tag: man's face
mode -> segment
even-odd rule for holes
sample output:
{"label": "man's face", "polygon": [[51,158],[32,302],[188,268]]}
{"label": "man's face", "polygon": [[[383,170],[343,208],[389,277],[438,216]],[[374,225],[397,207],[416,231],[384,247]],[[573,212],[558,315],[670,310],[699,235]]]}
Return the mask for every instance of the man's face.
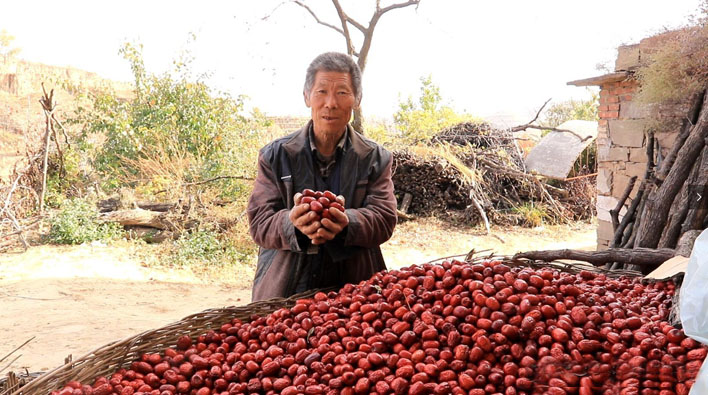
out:
{"label": "man's face", "polygon": [[311,115],[313,122],[315,133],[336,134],[344,131],[348,122],[351,119],[352,111],[358,104],[355,97],[350,74],[341,72],[318,71],[315,76],[315,80],[313,84],[312,89],[309,93],[305,92],[305,100],[306,104],[311,110]]}

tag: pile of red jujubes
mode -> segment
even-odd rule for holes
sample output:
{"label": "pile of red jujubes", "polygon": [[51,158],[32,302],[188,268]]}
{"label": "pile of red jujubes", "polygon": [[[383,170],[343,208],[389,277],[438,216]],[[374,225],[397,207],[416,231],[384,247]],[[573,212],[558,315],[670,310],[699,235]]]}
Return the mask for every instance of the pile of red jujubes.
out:
{"label": "pile of red jujubes", "polygon": [[301,198],[300,203],[305,203],[309,204],[309,210],[315,212],[319,216],[315,219],[318,220],[325,218],[331,219],[329,208],[333,208],[343,212],[345,211],[344,207],[337,201],[337,197],[332,191],[314,191],[310,189],[305,189],[302,193],[303,197]]}
{"label": "pile of red jujubes", "polygon": [[144,354],[141,360],[107,378],[99,378],[91,388],[75,382],[52,394],[200,394],[419,394],[687,394],[706,356],[706,348],[666,322],[676,286],[670,281],[644,285],[637,279],[613,279],[587,271],[574,275],[550,269],[513,268],[495,260],[475,264],[446,262],[378,273],[371,279],[356,285],[349,284],[337,293],[317,293],[313,299],[299,300],[292,308],[277,310],[266,317],[255,317],[247,323],[236,320],[197,338],[182,337],[162,354]]}

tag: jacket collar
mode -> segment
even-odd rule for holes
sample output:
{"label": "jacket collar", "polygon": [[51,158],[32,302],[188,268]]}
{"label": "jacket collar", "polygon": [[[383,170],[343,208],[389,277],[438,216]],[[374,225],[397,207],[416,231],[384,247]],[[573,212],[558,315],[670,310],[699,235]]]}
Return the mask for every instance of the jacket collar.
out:
{"label": "jacket collar", "polygon": [[[309,152],[308,137],[308,132],[312,126],[312,121],[310,120],[304,127],[299,130],[284,144],[284,148],[291,158],[295,157],[301,152]],[[351,147],[358,157],[362,159],[369,155],[373,148],[365,142],[361,135],[352,128],[351,125],[347,125],[349,138]]]}
{"label": "jacket collar", "polygon": [[[293,183],[294,191],[300,191],[306,188],[314,188],[313,160],[309,144],[308,132],[313,122],[309,121],[305,126],[293,134],[291,138],[283,144],[284,149],[291,163],[291,173],[299,175],[293,177],[294,185]],[[349,125],[347,125],[351,147],[343,153],[341,168],[341,179],[340,192],[345,198],[345,202],[351,202],[359,175],[359,162],[364,160],[375,149],[364,141],[363,137]]]}

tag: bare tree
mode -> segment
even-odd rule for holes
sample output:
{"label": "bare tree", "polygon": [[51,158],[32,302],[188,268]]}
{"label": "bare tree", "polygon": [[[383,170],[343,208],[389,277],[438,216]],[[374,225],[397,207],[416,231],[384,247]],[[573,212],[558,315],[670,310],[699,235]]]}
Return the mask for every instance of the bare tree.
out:
{"label": "bare tree", "polygon": [[[418,6],[420,0],[410,0],[403,2],[391,4],[387,6],[382,6],[380,0],[376,0],[375,9],[371,17],[367,26],[357,21],[347,14],[341,5],[339,0],[331,0],[339,18],[339,24],[334,24],[324,21],[314,12],[312,8],[300,0],[293,0],[294,3],[307,10],[310,15],[320,24],[334,30],[342,35],[345,39],[348,54],[356,58],[363,75],[365,69],[368,56],[372,43],[373,36],[375,28],[381,17],[388,12],[393,10],[410,6]],[[362,112],[360,107],[354,111],[354,116],[353,127],[357,130],[363,132],[362,123]],[[353,41],[350,27],[352,27],[363,35],[363,40],[360,47],[357,49]]]}

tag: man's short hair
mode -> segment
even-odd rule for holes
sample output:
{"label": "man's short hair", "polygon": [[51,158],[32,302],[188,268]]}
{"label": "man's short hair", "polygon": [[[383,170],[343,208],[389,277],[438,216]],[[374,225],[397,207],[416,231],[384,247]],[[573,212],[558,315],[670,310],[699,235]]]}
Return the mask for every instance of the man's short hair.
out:
{"label": "man's short hair", "polygon": [[316,57],[310,64],[307,70],[304,91],[305,95],[309,97],[311,91],[318,71],[323,71],[349,73],[352,83],[352,85],[357,103],[361,101],[362,93],[361,70],[355,61],[347,54],[335,52],[327,52]]}

